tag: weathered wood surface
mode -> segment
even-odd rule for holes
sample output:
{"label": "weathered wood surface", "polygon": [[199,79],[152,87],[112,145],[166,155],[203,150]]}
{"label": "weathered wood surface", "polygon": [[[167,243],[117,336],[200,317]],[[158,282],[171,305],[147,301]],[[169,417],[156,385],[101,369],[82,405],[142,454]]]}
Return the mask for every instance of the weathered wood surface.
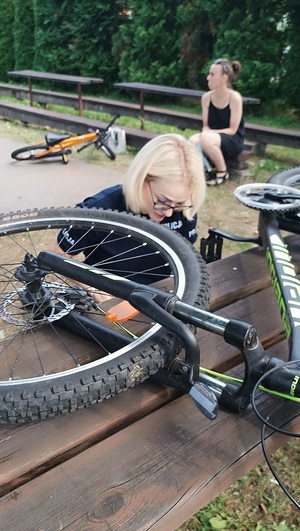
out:
{"label": "weathered wood surface", "polygon": [[[260,442],[260,424],[251,408],[241,415],[221,410],[216,421],[212,422],[202,416],[188,396],[180,396],[178,392],[151,382],[147,382],[102,404],[62,417],[20,426],[0,426],[0,514],[1,528],[14,531],[103,530],[145,531],[150,529],[160,531],[172,531],[236,480],[263,460]],[[258,250],[252,250],[209,265],[213,286],[211,307],[224,317],[241,319],[256,325],[261,340],[273,355],[287,356],[288,346],[284,338],[279,314],[262,252]],[[199,330],[198,335],[203,367],[226,369],[237,366],[241,357],[234,347],[227,345],[221,337]],[[282,426],[291,419],[295,428],[299,431],[299,418],[294,407],[282,408]],[[271,452],[285,442],[281,436],[268,433],[268,447]],[[268,413],[271,407],[271,398],[261,398],[261,407]],[[297,238],[293,239],[297,258]]]}

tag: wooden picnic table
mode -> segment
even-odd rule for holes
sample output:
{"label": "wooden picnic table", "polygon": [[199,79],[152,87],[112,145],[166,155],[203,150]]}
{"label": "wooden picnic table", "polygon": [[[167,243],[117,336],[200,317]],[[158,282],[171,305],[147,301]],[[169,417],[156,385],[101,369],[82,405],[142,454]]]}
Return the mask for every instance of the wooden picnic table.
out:
{"label": "wooden picnic table", "polygon": [[[114,84],[114,88],[130,91],[136,91],[140,93],[140,114],[143,127],[144,115],[145,95],[148,93],[159,94],[172,97],[183,97],[195,99],[201,99],[205,91],[196,90],[184,88],[174,87],[152,84],[136,82],[119,82]],[[244,104],[259,104],[260,100],[256,98],[247,97],[243,97]]]}
{"label": "wooden picnic table", "polygon": [[8,75],[16,77],[23,77],[27,78],[28,82],[29,89],[30,105],[33,106],[32,79],[52,81],[66,83],[75,84],[77,85],[77,89],[79,105],[79,115],[82,116],[83,114],[82,91],[82,85],[88,85],[98,83],[103,83],[103,79],[90,77],[69,75],[37,71],[33,70],[20,70],[18,71],[12,71],[8,72]]}
{"label": "wooden picnic table", "polygon": [[[260,444],[260,422],[250,407],[243,415],[221,409],[216,421],[210,421],[202,416],[189,396],[151,380],[98,405],[56,418],[19,425],[0,425],[0,517],[2,529],[17,531],[93,530],[98,531],[173,531],[197,511],[264,459]],[[258,249],[253,249],[208,265],[212,283],[212,295],[211,310],[224,317],[241,319],[256,326],[260,338],[269,354],[287,356],[288,348],[263,252]],[[205,367],[226,371],[233,367],[239,368],[241,357],[235,348],[225,343],[221,336],[199,330],[197,335],[201,352],[201,364]],[[292,405],[278,409],[279,425],[287,427],[291,425],[299,432],[300,419],[297,408]],[[282,435],[267,431],[267,451],[272,452],[287,441]],[[271,398],[265,394],[260,399],[260,408],[267,416],[271,407]],[[294,257],[296,264],[300,265],[299,236],[294,236]],[[45,347],[52,356],[52,345],[45,342]]]}

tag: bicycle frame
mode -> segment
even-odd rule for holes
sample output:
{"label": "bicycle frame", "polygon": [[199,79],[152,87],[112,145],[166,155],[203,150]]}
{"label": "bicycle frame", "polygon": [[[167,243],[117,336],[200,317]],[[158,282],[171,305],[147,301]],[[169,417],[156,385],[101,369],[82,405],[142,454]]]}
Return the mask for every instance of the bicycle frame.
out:
{"label": "bicycle frame", "polygon": [[54,135],[53,139],[50,137],[51,133],[46,135],[45,139],[48,146],[49,146],[49,150],[39,156],[40,157],[47,156],[51,153],[62,152],[62,153],[67,152],[72,147],[79,144],[85,144],[78,152],[82,150],[90,145],[99,141],[105,142],[109,133],[109,129],[120,116],[118,112],[112,119],[104,130],[102,132],[98,129],[95,130],[82,135],[70,135],[61,137],[61,135]]}
{"label": "bicycle frame", "polygon": [[[266,258],[280,313],[285,333],[289,343],[289,360],[300,360],[299,348],[300,340],[300,311],[299,307],[300,295],[300,283],[296,275],[295,267],[292,263],[292,258],[281,234],[279,229],[290,229],[290,223],[285,219],[281,220],[265,213],[260,216],[259,231],[266,254]],[[294,228],[293,233],[296,227],[294,222]]]}
{"label": "bicycle frame", "polygon": [[[279,216],[275,213],[269,213],[264,211],[260,213],[259,224],[259,238],[246,238],[227,233],[217,229],[210,229],[208,238],[201,241],[201,252],[208,262],[221,259],[223,240],[227,239],[238,242],[251,242],[263,247],[274,290],[286,337],[289,343],[289,354],[288,361],[300,361],[300,353],[299,349],[300,339],[300,283],[297,277],[290,253],[280,230],[288,231],[300,235],[300,223],[293,215]],[[277,391],[299,397],[300,387],[300,380],[298,376],[292,373],[288,376],[283,374],[281,382],[276,378],[276,387]],[[281,359],[271,358],[264,370],[269,370],[283,363]],[[265,379],[265,386],[271,389],[275,383],[275,379],[272,375]]]}
{"label": "bicycle frame", "polygon": [[71,152],[71,148],[76,145],[83,144],[76,152],[80,152],[84,149],[94,144],[106,154],[110,159],[115,160],[115,154],[106,143],[110,135],[110,128],[119,116],[118,112],[111,120],[104,130],[97,129],[81,135],[63,134],[50,132],[45,135],[45,140],[35,145],[21,148],[16,150],[11,153],[12,158],[19,161],[22,160],[40,160],[48,158],[61,156],[64,163],[68,162],[68,156]]}
{"label": "bicycle frame", "polygon": [[[35,154],[36,159],[48,157],[52,154],[57,155],[64,153],[75,145],[84,143],[88,143],[96,141],[99,137],[99,132],[95,131],[81,135],[69,135],[69,136],[56,135],[54,140],[51,140],[51,133],[46,135],[46,145],[48,146],[48,149],[43,152]],[[41,146],[45,144],[41,142]],[[59,136],[62,138],[58,139]]]}
{"label": "bicycle frame", "polygon": [[[188,388],[191,381],[199,380],[200,351],[195,337],[185,325],[190,324],[222,336],[226,342],[238,348],[243,355],[245,367],[244,379],[242,385],[219,385],[218,381],[202,375],[200,380],[213,388],[221,402],[231,409],[242,412],[248,405],[251,399],[251,394],[259,378],[266,372],[284,363],[281,359],[267,357],[259,340],[254,326],[237,320],[229,320],[203,310],[188,305],[177,298],[154,288],[138,284],[118,276],[109,274],[105,271],[47,251],[42,251],[38,257],[38,267],[51,270],[85,284],[127,300],[138,310],[147,315],[162,326],[179,336],[185,348],[185,362],[180,366],[181,376],[167,374],[165,382],[183,389]],[[289,361],[300,360],[300,355],[297,348],[300,340],[300,285],[290,255],[280,231],[285,230],[300,233],[300,223],[292,215],[279,217],[274,213],[264,212],[260,214],[259,230],[260,238],[243,238],[214,229],[209,230],[209,238],[202,242],[202,252],[205,260],[208,253],[211,260],[221,258],[220,240],[227,239],[238,241],[251,241],[264,247],[267,261],[285,333],[289,343]],[[300,396],[300,378],[291,370],[283,374],[281,381],[271,375],[266,380],[266,387],[294,396]]]}

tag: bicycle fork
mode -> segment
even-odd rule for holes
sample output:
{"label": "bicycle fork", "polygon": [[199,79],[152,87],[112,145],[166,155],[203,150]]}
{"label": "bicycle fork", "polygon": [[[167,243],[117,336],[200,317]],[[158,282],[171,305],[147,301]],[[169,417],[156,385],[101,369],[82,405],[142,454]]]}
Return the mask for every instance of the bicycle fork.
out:
{"label": "bicycle fork", "polygon": [[[263,348],[257,336],[256,330],[253,326],[239,320],[229,320],[204,310],[189,305],[183,302],[177,297],[151,287],[142,285],[100,269],[49,251],[42,251],[37,258],[38,266],[44,270],[50,270],[129,301],[135,308],[180,338],[185,350],[185,361],[177,358],[170,363],[166,370],[160,372],[158,379],[166,384],[177,388],[183,391],[189,391],[198,407],[207,417],[212,419],[216,417],[217,403],[216,395],[220,402],[231,409],[239,412],[244,410],[250,402],[251,393],[258,379],[263,373],[268,361]],[[226,343],[230,344],[239,349],[243,355],[245,364],[245,373],[242,385],[222,385],[203,374],[199,375],[200,355],[199,343],[186,323],[222,336]]]}

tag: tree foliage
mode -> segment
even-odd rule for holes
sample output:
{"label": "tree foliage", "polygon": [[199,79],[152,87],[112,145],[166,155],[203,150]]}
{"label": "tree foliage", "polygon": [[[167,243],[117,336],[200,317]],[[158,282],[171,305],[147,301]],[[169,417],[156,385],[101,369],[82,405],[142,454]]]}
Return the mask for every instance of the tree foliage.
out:
{"label": "tree foliage", "polygon": [[120,27],[120,37],[123,50],[120,57],[119,67],[120,79],[128,81],[134,81],[185,86],[187,77],[187,69],[180,55],[180,49],[181,45],[179,36],[182,32],[182,27],[177,15],[177,8],[182,2],[178,0],[154,0],[150,2],[141,2],[137,0],[133,0],[129,2],[132,12],[132,16],[126,24]]}
{"label": "tree foliage", "polygon": [[281,96],[288,102],[289,106],[293,106],[296,110],[298,116],[300,119],[300,30],[299,32],[300,24],[300,12],[298,0],[291,0],[289,7],[289,12],[286,18],[287,28],[287,38],[286,47],[284,51],[284,60],[283,62],[284,66],[282,78],[282,91]]}
{"label": "tree foliage", "polygon": [[32,67],[34,56],[34,15],[33,0],[13,0],[14,8],[13,34],[14,42],[14,52],[15,60],[14,69],[27,69]]}
{"label": "tree foliage", "polygon": [[300,38],[299,27],[300,19],[299,0],[214,0],[136,0],[48,0],[44,3],[37,0],[0,0],[0,41],[1,45],[0,74],[2,80],[7,81],[7,71],[14,69],[31,68],[44,71],[104,78],[103,90],[110,91],[115,81],[138,81],[194,88],[207,89],[206,77],[210,63],[217,57],[240,60],[243,71],[236,87],[244,95],[260,98],[263,103],[262,109],[279,98],[295,108],[300,115],[300,99],[298,94],[300,82]]}
{"label": "tree foliage", "polygon": [[116,79],[118,66],[114,63],[112,56],[112,38],[118,31],[122,18],[121,14],[126,3],[121,1],[109,2],[105,0],[57,0],[49,0],[43,5],[36,0],[36,52],[34,64],[36,69],[76,75],[84,75],[94,77],[103,77],[108,87]]}
{"label": "tree foliage", "polygon": [[183,3],[178,8],[178,17],[181,22],[181,26],[183,29],[181,37],[181,57],[187,69],[187,78],[188,86],[195,89],[206,87],[205,76],[203,70],[203,66],[210,60],[213,54],[213,48],[215,39],[214,34],[214,28],[210,16],[202,7],[202,0],[191,0]]}
{"label": "tree foliage", "polygon": [[1,51],[0,58],[0,77],[3,81],[7,81],[9,79],[7,73],[7,72],[14,69],[15,58],[14,57],[14,40],[13,35],[14,13],[14,7],[13,2],[7,2],[7,0],[0,0],[0,47]]}

